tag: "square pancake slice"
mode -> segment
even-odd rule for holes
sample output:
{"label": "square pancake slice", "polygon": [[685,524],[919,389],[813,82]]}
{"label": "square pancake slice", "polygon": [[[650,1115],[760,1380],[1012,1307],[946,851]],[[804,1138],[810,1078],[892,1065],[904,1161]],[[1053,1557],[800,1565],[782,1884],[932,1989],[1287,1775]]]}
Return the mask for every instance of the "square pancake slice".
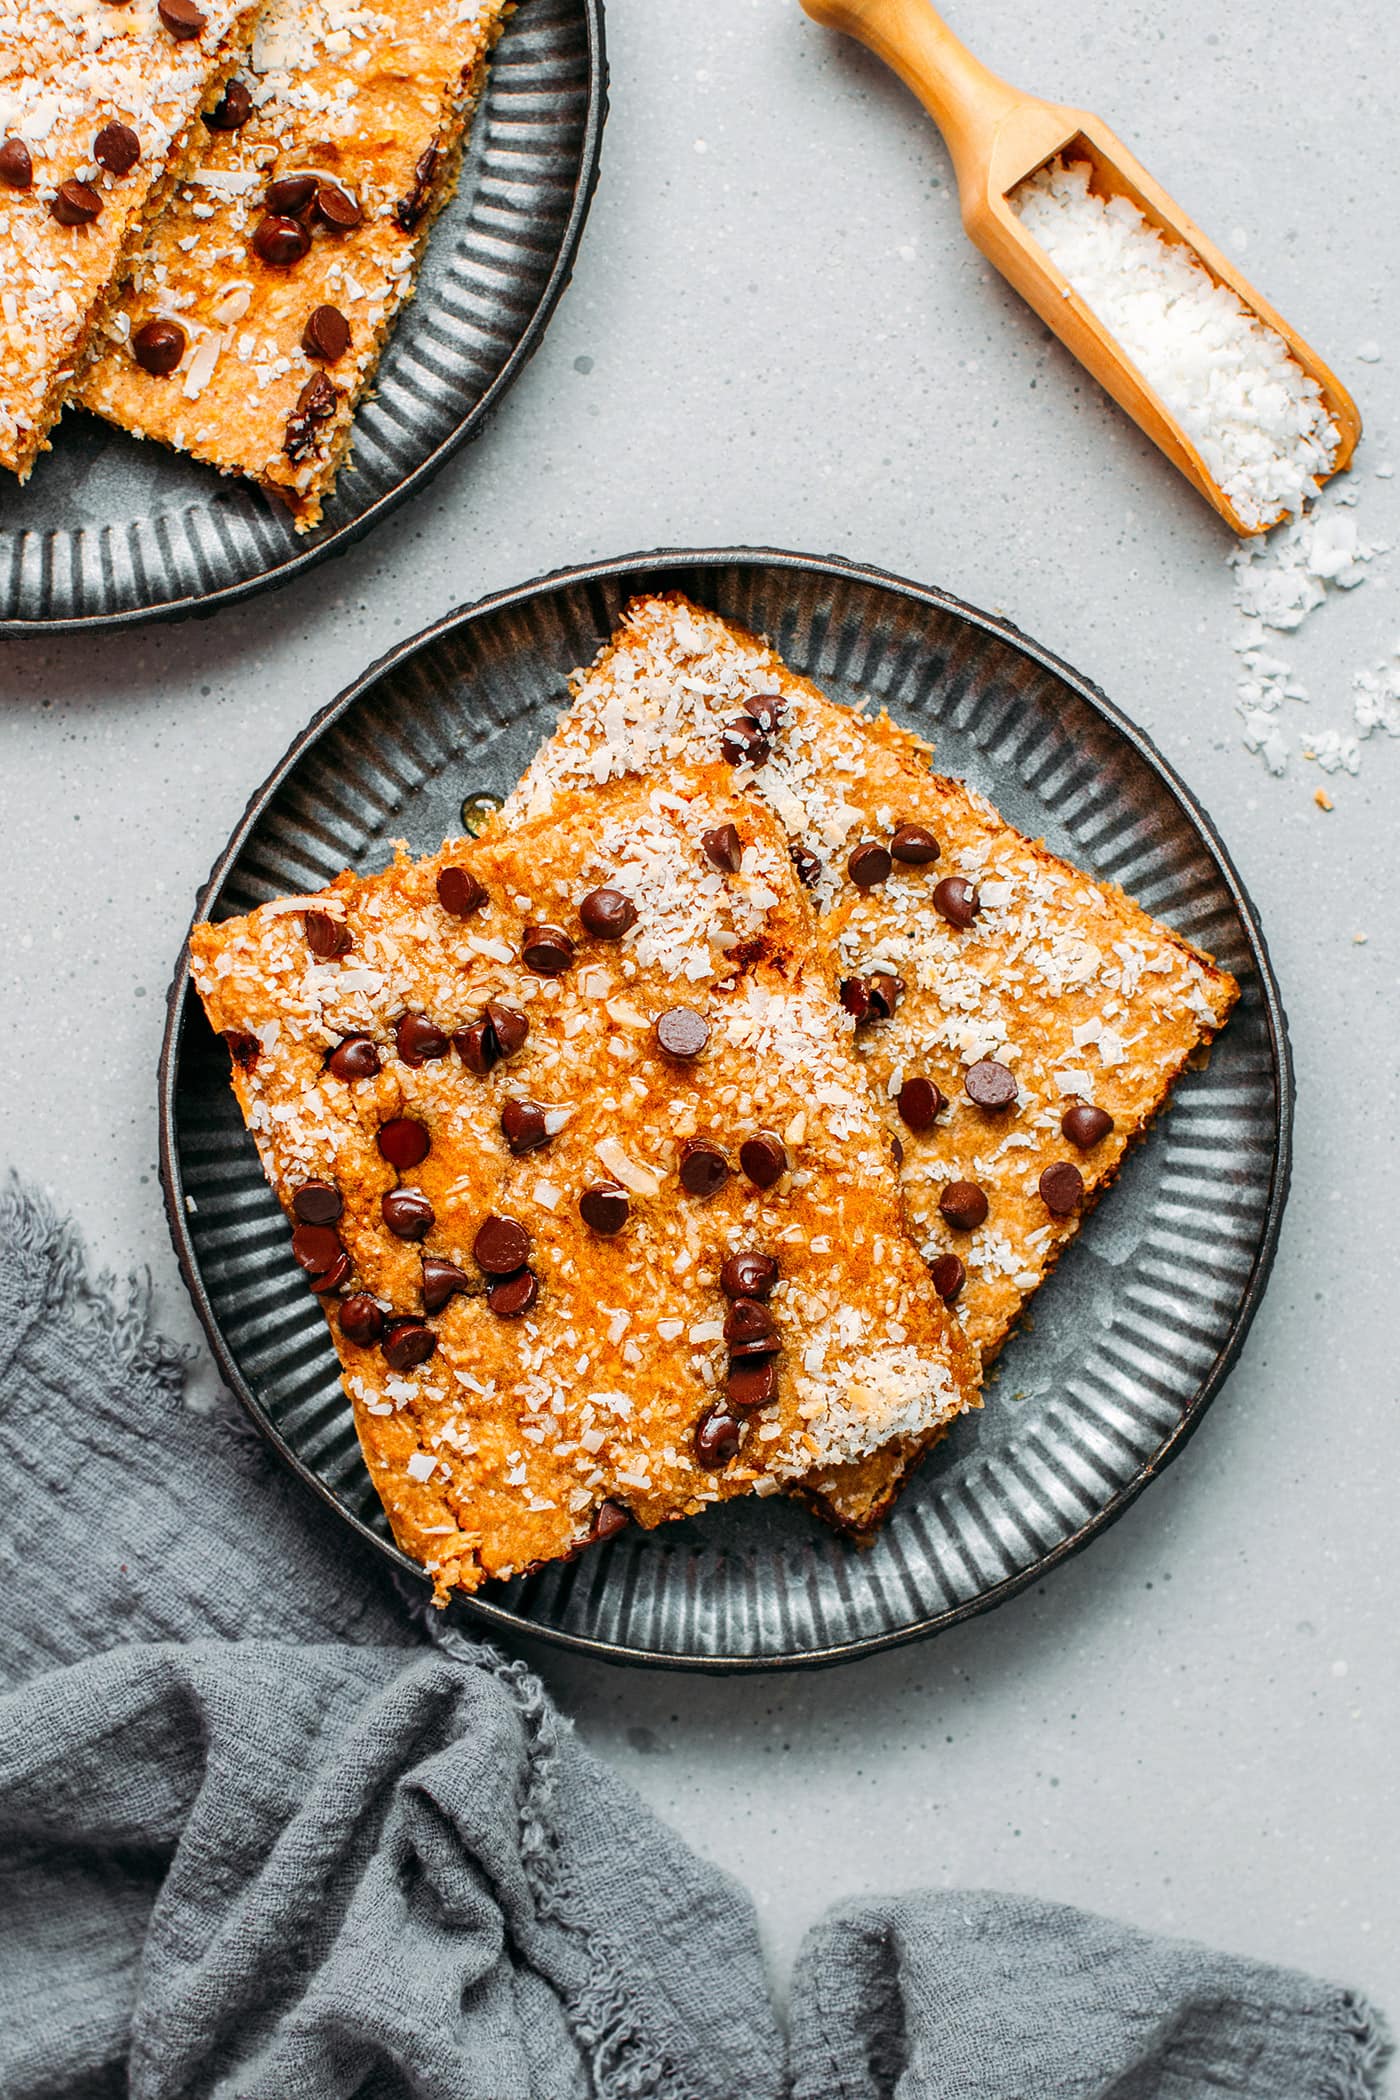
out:
{"label": "square pancake slice", "polygon": [[204,131],[207,146],[150,237],[79,390],[83,404],[119,426],[256,481],[289,505],[299,532],[315,526],[349,448],[355,409],[370,385],[391,326],[412,289],[433,219],[455,186],[470,120],[506,0],[381,0],[365,7],[336,0],[270,0],[243,68]]}
{"label": "square pancake slice", "polygon": [[[783,823],[841,986],[859,1058],[902,1159],[902,1190],[910,1228],[983,1364],[990,1362],[1091,1204],[1114,1179],[1126,1149],[1162,1108],[1183,1068],[1224,1023],[1238,994],[1233,978],[1115,887],[1092,880],[1006,824],[978,793],[930,771],[928,746],[890,722],[839,705],[795,673],[762,641],[674,593],[636,599],[592,668],[575,676],[574,702],[507,802],[502,818],[541,817],[577,779],[664,778],[669,767],[721,757],[737,791],[767,805]],[[926,1437],[807,1480],[803,1487],[833,1520],[859,1532],[877,1522]]]}
{"label": "square pancake slice", "polygon": [[143,0],[108,6],[101,0],[0,0],[0,464],[25,480],[48,440],[85,350],[154,214],[195,143],[200,110],[218,91],[246,44],[258,7],[245,0]]}
{"label": "square pancake slice", "polygon": [[892,1146],[856,1057],[780,825],[719,766],[561,789],[548,814],[386,869],[192,933],[193,975],[212,1024],[230,1044],[235,1090],[266,1170],[295,1228],[292,1249],[325,1304],[364,1454],[399,1544],[432,1574],[438,1597],[566,1555],[631,1519],[648,1526],[852,1461],[896,1438],[920,1438],[976,1399],[975,1362],[904,1230]]}

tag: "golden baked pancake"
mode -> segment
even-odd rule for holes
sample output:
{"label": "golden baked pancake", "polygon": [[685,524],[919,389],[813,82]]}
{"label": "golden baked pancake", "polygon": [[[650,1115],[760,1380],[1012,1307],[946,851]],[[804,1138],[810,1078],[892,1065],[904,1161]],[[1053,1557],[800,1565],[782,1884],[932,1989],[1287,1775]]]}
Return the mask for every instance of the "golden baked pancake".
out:
{"label": "golden baked pancake", "polygon": [[137,436],[153,438],[231,473],[245,474],[288,503],[299,531],[314,527],[350,446],[355,409],[373,379],[389,330],[413,287],[432,221],[456,185],[463,146],[507,0],[379,0],[363,7],[340,0],[271,0],[242,69],[205,129],[206,148],[150,237],[78,394],[84,405]]}
{"label": "golden baked pancake", "polygon": [[[506,803],[502,823],[542,819],[578,781],[665,778],[672,767],[717,759],[729,765],[734,791],[771,809],[783,824],[834,967],[859,1057],[902,1157],[902,1188],[910,1229],[984,1364],[990,1361],[1093,1202],[1114,1179],[1126,1149],[1163,1107],[1180,1072],[1226,1021],[1239,989],[1210,959],[1111,885],[1094,881],[1007,825],[979,794],[930,772],[928,747],[889,721],[841,706],[789,670],[766,643],[674,593],[635,599],[592,668],[575,676],[573,703]],[[936,1430],[807,1479],[800,1490],[836,1522],[858,1532],[876,1523]]]}
{"label": "golden baked pancake", "polygon": [[197,117],[243,53],[259,8],[245,0],[137,0],[110,6],[98,0],[0,0],[0,464],[26,480],[63,406],[85,351],[151,221],[205,133]]}
{"label": "golden baked pancake", "polygon": [[293,1251],[325,1302],[366,1460],[400,1545],[432,1573],[438,1598],[570,1553],[632,1518],[649,1527],[737,1494],[765,1493],[930,1432],[976,1399],[976,1362],[904,1231],[892,1146],[871,1095],[780,825],[723,764],[560,787],[547,811],[382,872],[194,931],[192,972],[212,1024],[230,1044],[236,1093],[270,1179],[294,1225]]}

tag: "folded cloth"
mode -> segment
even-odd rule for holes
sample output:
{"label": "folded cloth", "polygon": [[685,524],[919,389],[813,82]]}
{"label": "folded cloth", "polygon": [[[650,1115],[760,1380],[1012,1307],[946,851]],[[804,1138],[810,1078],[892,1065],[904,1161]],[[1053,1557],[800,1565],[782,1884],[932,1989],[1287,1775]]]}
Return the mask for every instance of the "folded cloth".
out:
{"label": "folded cloth", "polygon": [[1080,2100],[1207,2100],[1361,2100],[1380,2091],[1382,2024],[1355,1995],[1019,1897],[918,1895],[841,1910],[808,1938],[795,1977],[790,2062],[769,2003],[752,1907],[733,1882],[691,1854],[582,1748],[528,1671],[450,1630],[431,1641],[380,1561],[234,1423],[184,1406],[180,1357],[149,1335],[143,1294],[88,1281],[75,1236],[41,1199],[15,1186],[0,1194],[0,1458],[7,1504],[0,1558],[0,2093],[10,2100],[714,2100]]}
{"label": "folded cloth", "polygon": [[1298,1974],[1138,1931],[1066,1906],[1008,1894],[940,1892],[841,1907],[810,1934],[801,1950],[793,1987],[794,2100],[1118,2100],[1361,2100],[1379,2093],[1389,2046],[1383,2021],[1357,1994]]}

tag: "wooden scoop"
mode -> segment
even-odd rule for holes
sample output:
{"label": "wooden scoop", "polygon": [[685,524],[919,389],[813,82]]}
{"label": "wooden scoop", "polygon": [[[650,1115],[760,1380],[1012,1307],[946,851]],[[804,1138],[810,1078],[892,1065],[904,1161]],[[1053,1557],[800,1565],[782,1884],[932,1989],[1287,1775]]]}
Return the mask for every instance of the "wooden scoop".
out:
{"label": "wooden scoop", "polygon": [[1169,409],[1016,216],[1007,199],[1019,184],[1059,154],[1091,163],[1095,193],[1126,196],[1164,237],[1185,243],[1212,277],[1233,291],[1247,309],[1282,338],[1294,360],[1314,379],[1341,438],[1330,474],[1347,467],[1362,429],[1355,403],[1330,370],[1149,175],[1102,120],[1086,112],[1027,96],[992,73],[957,39],[927,0],[801,0],[806,13],[818,22],[854,35],[896,71],[923,103],[944,135],[957,176],[964,227],[969,236],[1052,330],[1239,535],[1252,536],[1279,520],[1249,525],[1238,515]]}

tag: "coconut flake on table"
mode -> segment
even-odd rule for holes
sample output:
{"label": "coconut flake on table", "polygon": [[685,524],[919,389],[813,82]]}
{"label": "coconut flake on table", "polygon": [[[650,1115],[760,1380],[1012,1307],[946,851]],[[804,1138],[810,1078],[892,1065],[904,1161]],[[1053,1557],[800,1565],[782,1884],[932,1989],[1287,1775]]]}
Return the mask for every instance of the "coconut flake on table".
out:
{"label": "coconut flake on table", "polygon": [[1391,658],[1369,670],[1356,671],[1353,678],[1354,700],[1354,717],[1358,735],[1363,739],[1379,728],[1392,737],[1400,737],[1400,640],[1397,641]]}
{"label": "coconut flake on table", "polygon": [[1330,589],[1352,590],[1365,581],[1366,565],[1377,555],[1390,551],[1385,541],[1364,542],[1351,511],[1356,495],[1349,489],[1306,511],[1279,534],[1247,540],[1233,550],[1230,559],[1235,572],[1234,599],[1240,613],[1278,631],[1295,631],[1326,599]]}
{"label": "coconut flake on table", "polygon": [[[1260,629],[1294,633],[1338,591],[1349,593],[1366,580],[1368,564],[1390,550],[1385,540],[1364,540],[1351,513],[1357,499],[1355,489],[1327,493],[1280,532],[1244,542],[1231,552],[1235,607],[1242,623],[1234,647],[1240,658],[1235,700],[1246,748],[1259,755],[1274,775],[1284,774],[1296,738],[1279,720],[1285,700],[1311,704],[1307,690],[1295,677],[1291,663],[1262,643]],[[1298,730],[1296,742],[1327,771],[1358,772],[1360,761],[1359,743],[1375,726],[1385,726],[1385,666],[1354,674],[1354,732],[1313,725]]]}
{"label": "coconut flake on table", "polygon": [[1354,776],[1360,771],[1361,755],[1357,738],[1332,729],[1319,732],[1303,732],[1300,737],[1304,757],[1317,763],[1324,772],[1334,773],[1344,770]]}
{"label": "coconut flake on table", "polygon": [[1163,237],[1129,199],[1095,194],[1090,164],[1058,158],[1016,187],[1009,200],[1020,221],[1132,361],[1201,454],[1209,473],[1246,524],[1264,529],[1283,513],[1300,511],[1332,467],[1341,440],[1316,383],[1292,357],[1282,337],[1259,321],[1229,288],[1218,283],[1185,244]]}

